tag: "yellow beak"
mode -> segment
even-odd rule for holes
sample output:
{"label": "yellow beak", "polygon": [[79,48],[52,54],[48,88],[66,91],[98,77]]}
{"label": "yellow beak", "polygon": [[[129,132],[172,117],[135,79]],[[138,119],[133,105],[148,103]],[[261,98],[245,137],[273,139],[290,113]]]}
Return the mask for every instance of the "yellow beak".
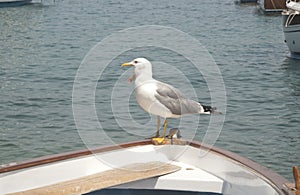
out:
{"label": "yellow beak", "polygon": [[134,66],[132,64],[128,62],[129,63],[124,63],[121,65],[122,67],[127,66]]}

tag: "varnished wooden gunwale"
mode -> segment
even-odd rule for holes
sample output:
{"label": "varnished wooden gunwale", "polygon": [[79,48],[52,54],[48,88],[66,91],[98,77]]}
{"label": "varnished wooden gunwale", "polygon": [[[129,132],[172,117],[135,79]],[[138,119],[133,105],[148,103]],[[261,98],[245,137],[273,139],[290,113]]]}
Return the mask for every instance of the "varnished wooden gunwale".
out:
{"label": "varnished wooden gunwale", "polygon": [[293,173],[295,184],[296,195],[300,195],[300,172],[298,166],[294,166],[293,169]]}
{"label": "varnished wooden gunwale", "polygon": [[36,158],[30,160],[7,164],[9,165],[2,165],[0,169],[0,174],[2,173],[14,171],[32,167],[37,166],[53,163],[61,161],[85,156],[98,153],[107,152],[123,148],[127,148],[137,146],[147,145],[152,143],[151,140],[144,140],[146,141],[132,142],[126,143],[118,145],[101,147],[96,148],[92,149],[86,149],[75,151],[58,154],[45,156],[44,157]]}
{"label": "varnished wooden gunwale", "polygon": [[[111,146],[97,148],[89,150],[89,149],[70,152],[54,155],[47,156],[17,163],[2,166],[0,169],[0,174],[3,173],[20,170],[28,168],[66,160],[82,157],[93,154],[107,152],[123,148],[128,148],[136,146],[140,146],[152,144],[151,140],[144,140],[142,141],[131,142],[123,144]],[[247,167],[251,170],[261,175],[266,178],[268,183],[274,187],[278,192],[280,194],[285,195],[288,188],[286,184],[290,182],[287,179],[273,171],[251,160],[229,151],[214,147],[207,146],[198,142],[190,142],[189,145],[196,148],[200,148],[205,149],[218,154],[241,164]]]}

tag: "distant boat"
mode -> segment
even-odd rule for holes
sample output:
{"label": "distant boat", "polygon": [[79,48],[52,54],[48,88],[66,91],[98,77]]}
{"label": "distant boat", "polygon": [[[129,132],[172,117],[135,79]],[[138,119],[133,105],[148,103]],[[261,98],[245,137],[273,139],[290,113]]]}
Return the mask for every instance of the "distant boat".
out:
{"label": "distant boat", "polygon": [[279,12],[279,13],[285,9],[286,9],[286,5],[285,1],[287,0],[260,0],[259,2],[260,6],[260,10],[261,10],[265,13]]}
{"label": "distant boat", "polygon": [[64,195],[73,194],[103,195],[106,194],[135,194],[192,195],[196,194],[203,195],[239,195],[244,194],[267,195],[292,195],[295,189],[295,187],[288,184],[288,180],[274,172],[250,160],[228,151],[209,147],[196,142],[188,143],[184,141],[170,139],[169,142],[163,145],[155,145],[149,140],[128,143],[89,150],[84,150],[40,158],[31,160],[21,163],[12,163],[8,165],[0,167],[0,195],[9,194],[9,195],[56,194]]}
{"label": "distant boat", "polygon": [[282,13],[283,17],[283,29],[285,40],[286,43],[292,55],[295,55],[300,56],[300,2],[292,1],[293,0],[289,0],[285,3],[288,9],[283,11]]}
{"label": "distant boat", "polygon": [[3,7],[11,7],[22,6],[27,4],[31,2],[33,0],[0,0],[0,8]]}
{"label": "distant boat", "polygon": [[240,0],[236,2],[243,3],[258,3],[258,0]]}

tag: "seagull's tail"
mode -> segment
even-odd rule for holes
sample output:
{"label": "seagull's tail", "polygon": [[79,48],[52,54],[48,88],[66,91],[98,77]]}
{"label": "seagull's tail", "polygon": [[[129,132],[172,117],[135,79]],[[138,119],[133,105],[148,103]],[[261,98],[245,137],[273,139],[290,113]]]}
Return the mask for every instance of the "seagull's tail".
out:
{"label": "seagull's tail", "polygon": [[218,109],[215,107],[214,107],[202,105],[203,109],[204,109],[204,113],[207,114],[221,114],[221,112],[217,112],[216,110]]}

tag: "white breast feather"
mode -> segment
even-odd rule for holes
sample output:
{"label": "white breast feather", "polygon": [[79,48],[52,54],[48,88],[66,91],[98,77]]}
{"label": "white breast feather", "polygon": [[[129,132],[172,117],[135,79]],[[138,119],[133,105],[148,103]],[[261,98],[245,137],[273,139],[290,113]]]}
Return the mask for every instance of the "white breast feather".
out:
{"label": "white breast feather", "polygon": [[165,118],[166,117],[171,117],[172,115],[168,108],[167,108],[158,101],[155,97],[156,94],[157,96],[156,88],[157,90],[157,85],[156,87],[155,82],[148,82],[139,86],[135,89],[135,93],[137,101],[139,104],[145,111],[155,115],[158,115]]}

